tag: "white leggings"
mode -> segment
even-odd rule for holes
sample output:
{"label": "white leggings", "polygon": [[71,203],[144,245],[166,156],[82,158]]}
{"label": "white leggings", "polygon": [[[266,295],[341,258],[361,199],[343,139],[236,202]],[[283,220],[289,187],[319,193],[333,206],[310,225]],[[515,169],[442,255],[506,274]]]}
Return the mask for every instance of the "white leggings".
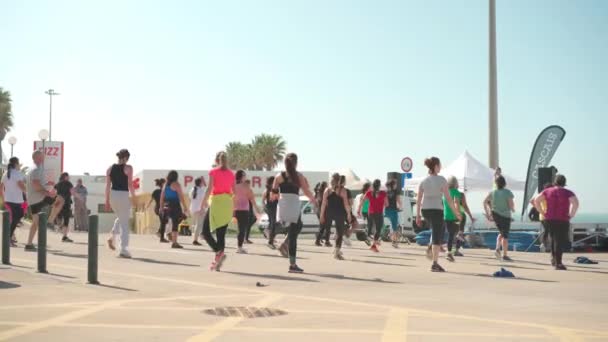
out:
{"label": "white leggings", "polygon": [[202,232],[203,225],[205,214],[206,211],[200,210],[192,213],[192,222],[195,229],[193,233],[194,235],[193,234],[194,239],[198,239],[200,236]]}
{"label": "white leggings", "polygon": [[110,194],[110,202],[112,209],[116,214],[117,218],[114,223],[111,233],[114,237],[120,233],[120,251],[126,251],[129,243],[130,230],[129,227],[129,221],[131,210],[131,204],[128,191],[118,191],[112,190]]}

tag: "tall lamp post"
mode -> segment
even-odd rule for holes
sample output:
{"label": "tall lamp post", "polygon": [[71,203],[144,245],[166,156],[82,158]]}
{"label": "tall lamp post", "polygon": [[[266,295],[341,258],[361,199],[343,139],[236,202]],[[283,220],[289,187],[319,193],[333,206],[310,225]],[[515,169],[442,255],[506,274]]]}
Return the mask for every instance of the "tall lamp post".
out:
{"label": "tall lamp post", "polygon": [[47,134],[48,132],[48,140],[51,141],[52,139],[52,100],[53,96],[61,95],[53,90],[55,89],[50,89],[46,91],[45,90],[45,94],[49,95],[49,101],[50,99],[49,106],[49,128]]}
{"label": "tall lamp post", "polygon": [[44,165],[46,157],[46,152],[45,143],[48,138],[49,140],[50,135],[49,131],[45,130],[47,129],[43,129],[39,131],[38,136],[39,138],[42,142],[42,152],[44,156],[43,161],[41,166],[42,170],[43,177],[45,177],[45,186],[47,183],[46,176],[45,174]]}
{"label": "tall lamp post", "polygon": [[8,141],[11,146],[11,159],[13,156],[14,145],[15,145],[17,141],[16,137],[12,136],[10,137],[9,137]]}

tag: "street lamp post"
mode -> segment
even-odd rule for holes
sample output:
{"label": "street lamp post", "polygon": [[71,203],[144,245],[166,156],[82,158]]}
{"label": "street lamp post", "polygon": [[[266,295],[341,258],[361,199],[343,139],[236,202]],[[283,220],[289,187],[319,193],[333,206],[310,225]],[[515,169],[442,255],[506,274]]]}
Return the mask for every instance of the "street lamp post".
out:
{"label": "street lamp post", "polygon": [[17,141],[16,137],[12,136],[10,137],[9,137],[8,141],[11,146],[11,158],[13,157],[13,153],[14,145],[15,145]]}
{"label": "street lamp post", "polygon": [[46,91],[45,90],[45,94],[49,95],[49,101],[50,99],[49,106],[49,128],[47,134],[48,132],[48,140],[51,141],[52,139],[52,100],[53,96],[59,95],[61,95],[53,90],[55,89],[50,89]]}
{"label": "street lamp post", "polygon": [[497,72],[496,49],[496,0],[489,0],[489,108],[488,113],[489,119],[489,164],[490,168],[495,169],[499,166],[499,153],[498,130],[498,115],[497,92]]}

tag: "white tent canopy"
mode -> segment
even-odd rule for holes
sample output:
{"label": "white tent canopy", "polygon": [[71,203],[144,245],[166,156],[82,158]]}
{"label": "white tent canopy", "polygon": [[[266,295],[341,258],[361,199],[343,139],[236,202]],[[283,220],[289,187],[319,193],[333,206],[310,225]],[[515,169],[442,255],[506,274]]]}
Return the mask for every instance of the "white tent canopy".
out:
{"label": "white tent canopy", "polygon": [[347,188],[354,191],[360,190],[366,182],[370,182],[366,179],[361,179],[356,175],[352,169],[346,169],[339,172],[337,172],[341,175],[345,176],[346,182],[346,188]]}
{"label": "white tent canopy", "polygon": [[[489,191],[493,188],[494,180],[494,170],[485,165],[466,151],[449,165],[441,170],[440,175],[446,177],[455,176],[458,180],[460,189],[466,191]],[[507,182],[507,188],[513,191],[523,191],[525,187],[525,182],[519,181],[503,174]],[[407,181],[405,186],[409,189],[416,190],[425,177],[412,179]]]}

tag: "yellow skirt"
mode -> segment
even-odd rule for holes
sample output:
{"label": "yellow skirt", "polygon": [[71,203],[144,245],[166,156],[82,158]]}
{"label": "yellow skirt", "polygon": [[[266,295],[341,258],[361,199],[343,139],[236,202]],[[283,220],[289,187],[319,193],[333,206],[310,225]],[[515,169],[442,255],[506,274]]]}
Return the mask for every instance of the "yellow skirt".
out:
{"label": "yellow skirt", "polygon": [[217,229],[226,226],[231,222],[233,215],[233,194],[221,194],[219,195],[213,195],[210,200],[210,213],[209,211],[210,227],[211,231],[215,231]]}

